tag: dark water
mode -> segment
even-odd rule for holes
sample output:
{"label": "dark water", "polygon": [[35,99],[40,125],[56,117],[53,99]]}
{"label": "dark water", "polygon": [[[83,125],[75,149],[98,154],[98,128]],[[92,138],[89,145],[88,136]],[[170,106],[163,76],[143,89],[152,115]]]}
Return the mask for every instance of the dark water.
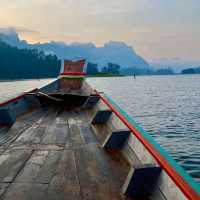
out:
{"label": "dark water", "polygon": [[136,78],[130,77],[94,78],[90,78],[89,81],[92,85],[100,91],[104,92],[110,96],[138,123],[150,134],[199,184],[200,182],[200,75],[189,75],[185,76],[147,76],[149,77],[141,76]]}

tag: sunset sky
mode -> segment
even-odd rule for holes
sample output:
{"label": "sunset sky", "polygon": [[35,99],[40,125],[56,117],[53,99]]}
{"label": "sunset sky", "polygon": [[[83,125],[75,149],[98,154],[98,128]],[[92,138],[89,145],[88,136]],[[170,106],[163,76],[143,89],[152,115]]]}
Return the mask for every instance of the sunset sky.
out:
{"label": "sunset sky", "polygon": [[133,47],[137,53],[149,60],[164,58],[178,58],[188,60],[200,61],[200,0],[0,0],[0,30],[12,27],[19,33],[21,38],[33,43],[38,42],[45,42],[53,40],[63,41],[68,43],[73,42],[92,42],[99,46],[110,40],[118,41],[122,41]]}

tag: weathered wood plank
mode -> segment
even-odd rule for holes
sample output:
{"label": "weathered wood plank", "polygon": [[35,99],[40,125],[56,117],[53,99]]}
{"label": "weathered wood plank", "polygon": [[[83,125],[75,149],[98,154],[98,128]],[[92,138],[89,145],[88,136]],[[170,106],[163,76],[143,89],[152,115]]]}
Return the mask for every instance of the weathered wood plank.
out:
{"label": "weathered wood plank", "polygon": [[27,124],[23,122],[17,122],[9,129],[8,129],[6,133],[2,135],[1,134],[0,145],[5,147],[5,148],[17,138],[25,129],[31,126],[30,124]]}
{"label": "weathered wood plank", "polygon": [[[15,148],[18,148],[23,145],[33,145],[37,146],[34,144],[46,144],[48,145],[55,144],[57,145],[62,144],[64,145],[67,139],[68,135],[68,125],[63,123],[57,123],[57,121],[50,116],[51,124],[47,123],[46,124],[36,123],[31,127],[23,132],[11,146]],[[46,117],[49,119],[49,118],[47,115]],[[41,120],[44,121],[44,120],[45,119]]]}
{"label": "weathered wood plank", "polygon": [[70,112],[66,110],[63,110],[59,112],[55,119],[55,123],[57,124],[61,124],[68,125],[68,117]]}
{"label": "weathered wood plank", "polygon": [[83,147],[78,149],[75,151],[78,173],[82,194],[84,200],[102,200],[117,199],[121,199],[119,192],[119,188],[116,188],[116,184],[112,181],[112,173],[110,167],[109,169],[108,161],[105,156],[103,151],[96,146],[96,144],[88,144]]}
{"label": "weathered wood plank", "polygon": [[95,134],[100,142],[101,143],[103,143],[104,142],[106,138],[110,131],[111,132],[112,132],[111,129],[108,128],[107,124],[97,124],[93,125],[92,123],[91,128],[92,130]]}
{"label": "weathered wood plank", "polygon": [[47,126],[51,124],[52,124],[52,123],[55,119],[58,114],[58,109],[52,108],[47,110],[42,110],[42,117],[41,117],[35,122],[38,124]]}
{"label": "weathered wood plank", "polygon": [[29,151],[19,150],[17,151],[7,151],[0,155],[0,182],[12,182],[21,169],[25,166],[24,165],[26,162],[30,157],[32,153],[32,151]]}
{"label": "weathered wood plank", "polygon": [[85,109],[87,110],[84,109],[83,111],[82,109],[79,115],[79,118],[83,119],[85,125],[90,126],[92,117],[93,115],[94,114],[90,112],[92,111]]}
{"label": "weathered wood plank", "polygon": [[79,182],[77,174],[77,170],[75,160],[74,152],[69,150],[65,150],[64,152],[63,150],[62,156],[55,171],[54,176],[51,181],[48,190],[48,199],[55,200],[55,199],[70,200],[77,200],[81,199],[80,188]]}
{"label": "weathered wood plank", "polygon": [[15,124],[10,128],[6,130],[6,133],[0,136],[0,146],[6,149],[7,147],[21,135],[21,133],[30,127],[35,123],[36,123],[38,119],[42,116],[42,112],[40,111],[32,111],[34,112],[30,112],[18,118]]}
{"label": "weathered wood plank", "polygon": [[37,147],[37,143],[38,145],[42,139],[43,136],[45,132],[45,129],[46,127],[34,124],[34,125],[25,130],[10,146],[9,148],[12,149],[36,149],[31,147],[34,147],[32,146]]}
{"label": "weathered wood plank", "polygon": [[6,143],[10,141],[11,139],[12,141],[12,139],[15,135],[14,134],[10,135],[12,134],[7,134],[7,133],[9,129],[8,127],[7,129],[5,129],[3,133],[3,130],[0,134],[0,144],[1,146]]}
{"label": "weathered wood plank", "polygon": [[45,129],[46,127],[42,125],[38,125],[40,126],[36,126],[35,129],[34,131],[33,129],[33,134],[31,136],[28,140],[28,143],[37,144],[39,144],[41,141],[45,133]]}
{"label": "weathered wood plank", "polygon": [[45,115],[44,111],[40,110],[42,109],[38,109],[36,110],[32,110],[27,113],[22,115],[17,118],[17,122],[21,122],[31,125],[34,123],[39,123],[40,121]]}
{"label": "weathered wood plank", "polygon": [[68,126],[63,124],[58,124],[54,123],[46,127],[45,133],[41,141],[41,144],[65,144],[67,139],[68,139],[69,135]]}
{"label": "weathered wood plank", "polygon": [[1,197],[5,192],[7,189],[9,185],[9,183],[0,183],[0,199]]}
{"label": "weathered wood plank", "polygon": [[[10,145],[9,149],[14,150],[39,150],[43,151],[41,150],[55,151],[59,151],[64,149],[65,145],[63,144],[64,145],[58,144],[18,144],[20,145],[13,143],[15,144]],[[2,150],[3,152],[3,149]]]}
{"label": "weathered wood plank", "polygon": [[22,144],[31,143],[35,140],[34,139],[35,135],[39,132],[39,133],[41,132],[38,127],[37,125],[34,125],[28,128],[24,131],[23,132],[15,141],[14,143]]}
{"label": "weathered wood plank", "polygon": [[12,199],[19,200],[43,200],[47,199],[46,193],[48,186],[48,184],[41,184],[23,183],[13,183],[15,184],[11,184],[11,185],[7,190],[5,194],[3,195],[1,199],[6,200],[14,200]]}
{"label": "weathered wood plank", "polygon": [[86,120],[83,115],[82,110],[78,109],[76,110],[74,110],[69,112],[68,123],[70,125],[76,124],[76,125],[85,123],[86,121]]}
{"label": "weathered wood plank", "polygon": [[[80,130],[78,126],[74,124],[69,123],[70,138],[70,142],[69,140],[71,148],[75,148],[80,146],[86,143],[85,142],[85,141],[80,132]],[[66,142],[66,149],[69,145],[68,142],[67,144]]]}
{"label": "weathered wood plank", "polygon": [[98,141],[96,137],[93,133],[90,127],[87,126],[83,124],[84,125],[79,125],[80,133],[84,139],[84,140],[86,144],[91,143],[98,143]]}
{"label": "weathered wood plank", "polygon": [[61,152],[59,151],[35,151],[29,160],[19,174],[16,179],[15,182],[19,182],[38,183],[49,183],[51,179],[53,176],[54,172],[57,167],[58,162],[61,155]]}
{"label": "weathered wood plank", "polygon": [[0,154],[1,154],[6,150],[4,148],[0,148]]}
{"label": "weathered wood plank", "polygon": [[108,159],[109,165],[110,165],[113,176],[113,179],[112,179],[114,183],[119,189],[118,193],[119,192],[122,193],[122,187],[129,171],[130,170],[130,166],[126,159],[123,156],[121,152],[111,151],[106,151],[106,152]]}

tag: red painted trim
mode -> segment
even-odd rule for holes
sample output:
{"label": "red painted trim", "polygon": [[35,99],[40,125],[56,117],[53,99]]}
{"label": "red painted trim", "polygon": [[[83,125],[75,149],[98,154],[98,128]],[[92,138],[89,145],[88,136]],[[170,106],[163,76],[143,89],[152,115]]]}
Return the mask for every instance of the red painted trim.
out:
{"label": "red painted trim", "polygon": [[23,93],[23,94],[11,99],[7,100],[3,102],[0,102],[0,107],[2,106],[6,106],[5,105],[16,101],[17,100],[18,100],[24,97],[24,95],[25,97],[27,93],[33,92],[37,90],[37,88],[34,89],[30,91],[26,92]]}
{"label": "red painted trim", "polygon": [[96,91],[97,93],[105,104],[112,110],[115,114],[130,130],[138,140],[142,143],[155,159],[158,163],[167,173],[172,179],[175,183],[185,195],[189,200],[200,200],[200,197],[197,192],[193,190],[193,189],[177,172],[168,162],[153,146],[149,143],[135,127],[118,111],[108,100],[99,93]]}
{"label": "red painted trim", "polygon": [[87,74],[84,72],[62,72],[64,73],[60,73],[60,75],[67,75],[80,76],[84,76]]}

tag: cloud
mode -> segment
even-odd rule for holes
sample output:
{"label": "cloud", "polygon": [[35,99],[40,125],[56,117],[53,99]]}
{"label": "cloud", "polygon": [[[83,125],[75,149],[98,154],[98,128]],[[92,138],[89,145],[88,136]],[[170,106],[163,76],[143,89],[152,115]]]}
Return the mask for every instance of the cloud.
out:
{"label": "cloud", "polygon": [[23,27],[0,27],[0,32],[7,34],[14,34],[18,33],[21,34],[25,33],[30,34],[37,34],[40,32],[33,30]]}
{"label": "cloud", "polygon": [[200,28],[199,24],[200,18],[199,12],[200,0],[170,0],[166,1],[162,0],[103,0],[41,0],[0,0],[0,26],[14,26],[7,28],[0,28],[0,32],[15,32],[19,33],[21,37],[28,41],[33,43],[38,42],[46,42],[49,40],[61,40],[67,42],[93,42],[98,46],[102,45],[105,41],[112,40],[118,40],[126,42],[134,46],[140,54],[150,58],[167,56],[172,57],[178,56],[184,58],[196,59],[200,57],[200,49],[199,42]]}

